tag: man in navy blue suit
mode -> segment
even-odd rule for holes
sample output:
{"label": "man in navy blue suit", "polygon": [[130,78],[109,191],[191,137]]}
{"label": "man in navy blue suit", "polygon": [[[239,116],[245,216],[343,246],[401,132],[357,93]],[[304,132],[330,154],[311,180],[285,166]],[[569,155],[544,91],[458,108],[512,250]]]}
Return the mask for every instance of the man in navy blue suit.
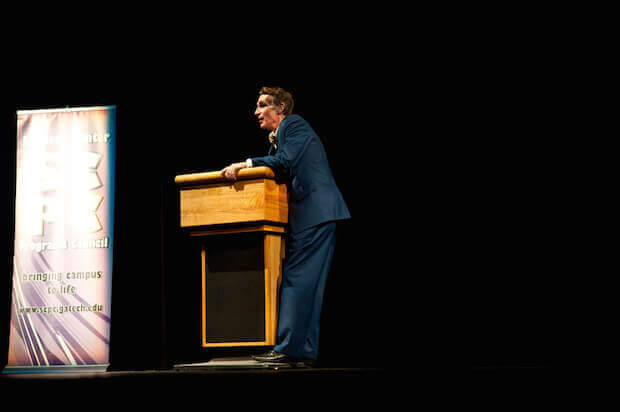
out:
{"label": "man in navy blue suit", "polygon": [[349,210],[334,180],[322,142],[307,122],[300,115],[292,114],[293,99],[290,93],[278,87],[264,87],[260,90],[255,113],[262,129],[270,131],[269,137],[271,145],[267,156],[248,159],[244,162],[234,163],[221,171],[227,179],[235,180],[239,171],[245,167],[266,166],[272,169],[278,178],[286,182],[289,193],[289,228],[286,245],[287,249],[284,264],[276,345],[271,351],[253,358],[261,362],[287,363],[300,361],[313,365],[318,355],[319,325],[324,288],[334,254],[336,230],[336,221],[350,218]]}

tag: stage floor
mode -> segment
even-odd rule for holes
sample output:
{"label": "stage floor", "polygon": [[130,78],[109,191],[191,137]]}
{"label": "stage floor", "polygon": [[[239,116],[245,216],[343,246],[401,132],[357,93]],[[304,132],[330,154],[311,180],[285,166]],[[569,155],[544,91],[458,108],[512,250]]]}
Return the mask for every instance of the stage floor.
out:
{"label": "stage floor", "polygon": [[343,400],[352,396],[378,400],[391,389],[384,368],[325,368],[261,367],[249,359],[215,359],[206,363],[178,365],[174,369],[161,370],[115,371],[92,373],[40,373],[0,375],[0,392],[8,398],[15,397],[27,401],[29,405],[63,405],[77,407],[73,400],[85,399],[83,407],[107,405],[159,406],[163,401],[185,404],[191,400],[201,403],[209,403],[223,399],[252,406],[256,403],[265,404],[270,399],[315,402],[330,394]]}

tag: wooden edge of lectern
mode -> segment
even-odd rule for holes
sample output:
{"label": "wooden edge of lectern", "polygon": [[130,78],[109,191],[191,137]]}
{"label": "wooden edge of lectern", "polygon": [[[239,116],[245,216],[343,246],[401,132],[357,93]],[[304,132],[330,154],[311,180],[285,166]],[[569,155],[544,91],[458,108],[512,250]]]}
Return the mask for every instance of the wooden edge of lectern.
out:
{"label": "wooden edge of lectern", "polygon": [[175,176],[175,182],[180,191],[181,209],[181,226],[190,230],[190,235],[199,237],[250,232],[263,232],[265,307],[265,340],[258,342],[208,342],[206,330],[206,302],[207,252],[203,246],[201,251],[202,271],[202,347],[213,347],[267,346],[275,344],[278,312],[278,293],[282,275],[282,264],[285,249],[284,242],[285,226],[288,221],[288,207],[286,185],[275,183],[275,175],[269,167],[254,167],[240,170],[236,181],[226,180],[221,171],[215,171],[181,175]]}
{"label": "wooden edge of lectern", "polygon": [[[232,181],[225,179],[221,171],[212,171],[210,172],[205,172],[189,174],[179,175],[175,177],[175,183],[179,186],[201,185],[222,182],[226,182],[235,183]],[[241,169],[236,180],[245,180],[265,178],[275,179],[275,175],[271,169],[262,165],[261,167],[257,167]]]}

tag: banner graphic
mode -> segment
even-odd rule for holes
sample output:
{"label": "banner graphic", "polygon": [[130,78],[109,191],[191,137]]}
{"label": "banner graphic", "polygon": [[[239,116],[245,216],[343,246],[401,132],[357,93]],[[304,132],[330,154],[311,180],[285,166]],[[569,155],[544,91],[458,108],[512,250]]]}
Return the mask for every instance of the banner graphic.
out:
{"label": "banner graphic", "polygon": [[11,315],[8,361],[4,373],[25,372],[93,370],[106,370],[109,359],[113,243],[116,122],[116,106],[23,111],[17,111],[17,135],[15,233]]}

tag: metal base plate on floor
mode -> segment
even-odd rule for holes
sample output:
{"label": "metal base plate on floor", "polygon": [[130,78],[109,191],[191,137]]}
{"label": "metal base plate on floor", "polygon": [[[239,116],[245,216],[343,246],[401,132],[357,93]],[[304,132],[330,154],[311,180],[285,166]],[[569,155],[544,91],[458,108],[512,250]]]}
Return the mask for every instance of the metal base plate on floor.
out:
{"label": "metal base plate on floor", "polygon": [[222,358],[214,358],[207,362],[174,365],[174,369],[193,369],[197,368],[208,369],[275,369],[273,370],[294,368],[298,365],[287,363],[271,363],[259,362],[249,357],[224,357]]}

